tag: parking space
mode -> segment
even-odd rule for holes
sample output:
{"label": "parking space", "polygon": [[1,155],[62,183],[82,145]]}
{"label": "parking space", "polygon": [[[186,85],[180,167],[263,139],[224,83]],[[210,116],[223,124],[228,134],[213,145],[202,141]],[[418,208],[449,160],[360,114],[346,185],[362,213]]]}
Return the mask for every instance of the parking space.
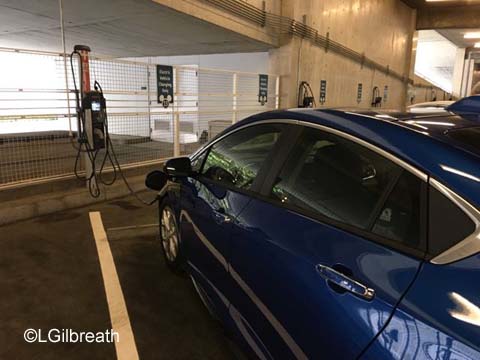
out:
{"label": "parking space", "polygon": [[78,332],[89,331],[96,333],[112,329],[110,311],[122,300],[118,298],[107,298],[105,284],[112,273],[102,272],[89,214],[93,212],[100,212],[126,307],[138,356],[142,359],[231,359],[239,356],[219,324],[212,319],[196,294],[193,286],[187,276],[174,275],[166,268],[156,236],[157,210],[153,207],[143,207],[130,197],[106,203],[46,216],[2,227],[0,246],[0,269],[4,275],[0,280],[1,293],[0,310],[2,326],[0,330],[0,358],[27,358],[42,359],[61,358],[78,359],[93,358],[97,359],[130,358],[112,343],[29,343],[24,340],[24,332],[28,329],[41,329],[44,335],[51,329],[71,329]]}
{"label": "parking space", "polygon": [[211,360],[235,359],[480,360],[480,0],[101,0],[0,0],[0,359]]}

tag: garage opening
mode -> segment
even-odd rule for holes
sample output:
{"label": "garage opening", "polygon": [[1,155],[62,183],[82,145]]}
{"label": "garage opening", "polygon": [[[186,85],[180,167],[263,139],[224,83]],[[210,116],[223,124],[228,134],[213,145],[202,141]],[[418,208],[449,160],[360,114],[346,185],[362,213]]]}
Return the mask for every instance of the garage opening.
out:
{"label": "garage opening", "polygon": [[[158,70],[163,66],[170,67],[159,61],[180,62],[175,58],[158,58],[110,59],[106,57],[90,56],[91,82],[98,81],[106,98],[109,130],[115,151],[122,166],[136,166],[163,161],[169,157],[190,154],[232,124],[254,113],[279,108],[279,77],[274,74],[239,71],[218,68],[218,64],[226,61],[218,54],[216,68],[209,68],[193,65],[172,65],[173,77],[173,99],[166,109],[159,99]],[[75,104],[75,85],[71,70],[69,55],[24,49],[0,48],[2,86],[0,91],[0,187],[20,183],[72,175],[77,153],[72,143],[77,135],[77,119]],[[267,98],[259,101],[259,79],[266,76],[268,83]],[[77,88],[79,80],[77,58],[72,58],[72,64]],[[84,159],[80,158],[79,171],[85,171]],[[100,167],[104,150],[100,150],[97,161]],[[65,61],[68,69],[65,79]],[[238,54],[244,58],[250,54]],[[184,61],[193,61],[187,57]]]}

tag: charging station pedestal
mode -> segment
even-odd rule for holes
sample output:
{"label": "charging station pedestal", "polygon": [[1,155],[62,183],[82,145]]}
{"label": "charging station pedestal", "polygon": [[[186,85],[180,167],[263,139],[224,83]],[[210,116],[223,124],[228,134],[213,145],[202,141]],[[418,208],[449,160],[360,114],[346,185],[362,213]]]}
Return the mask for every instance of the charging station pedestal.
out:
{"label": "charging station pedestal", "polygon": [[102,93],[97,91],[92,91],[90,83],[89,58],[90,47],[82,45],[75,45],[74,49],[79,55],[79,59],[80,89],[81,109],[78,110],[82,112],[83,123],[79,123],[79,133],[83,129],[84,135],[84,139],[88,144],[84,159],[87,183],[86,185],[98,191],[98,185],[96,177],[94,173],[95,169],[94,164],[97,152],[107,146],[107,141],[105,132],[106,112],[106,103]]}

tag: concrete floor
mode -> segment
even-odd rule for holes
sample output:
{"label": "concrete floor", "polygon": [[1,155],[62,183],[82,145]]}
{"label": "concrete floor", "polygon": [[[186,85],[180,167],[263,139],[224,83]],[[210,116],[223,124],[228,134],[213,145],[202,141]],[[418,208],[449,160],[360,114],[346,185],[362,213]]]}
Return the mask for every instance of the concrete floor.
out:
{"label": "concrete floor", "polygon": [[89,211],[100,210],[123,293],[140,359],[233,359],[242,357],[226,336],[220,325],[212,319],[196,294],[193,286],[186,276],[173,275],[165,266],[160,246],[156,239],[157,229],[152,227],[135,230],[117,230],[113,228],[135,225],[157,223],[157,207],[142,207],[131,197],[41,217],[1,227],[0,232],[0,290],[0,359],[116,359],[114,344],[96,344],[26,343],[22,336],[27,328],[41,329],[45,332],[52,328],[70,328],[77,331],[104,331],[111,328],[107,301],[96,247],[89,218]]}

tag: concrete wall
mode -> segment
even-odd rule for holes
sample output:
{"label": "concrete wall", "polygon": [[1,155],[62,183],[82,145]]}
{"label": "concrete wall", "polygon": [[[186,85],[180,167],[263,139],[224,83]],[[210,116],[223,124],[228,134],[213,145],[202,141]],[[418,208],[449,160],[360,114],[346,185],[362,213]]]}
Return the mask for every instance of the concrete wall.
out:
{"label": "concrete wall", "polygon": [[414,78],[414,85],[409,87],[407,99],[407,106],[413,104],[414,104],[432,101],[436,98],[437,101],[450,100],[451,98],[451,94],[436,86],[424,79],[416,75],[415,74]]}
{"label": "concrete wall", "polygon": [[[412,41],[415,23],[415,11],[400,1],[394,0],[283,0],[282,5],[282,14],[301,22],[305,14],[306,24],[315,28],[324,36],[328,31],[330,38],[382,64],[399,73],[408,75],[410,69]],[[270,51],[270,72],[281,74],[281,107],[296,106],[299,81],[305,80],[310,83],[318,103],[321,79],[327,80],[327,93],[325,106],[358,106],[364,108],[370,107],[373,87],[378,86],[383,97],[384,86],[388,86],[388,100],[381,105],[386,108],[402,108],[405,104],[407,86],[403,82],[368,68],[362,68],[360,64],[331,52],[326,53],[324,49],[315,46],[307,40],[285,36],[281,41],[282,47]],[[363,100],[357,105],[357,83],[363,83]]]}
{"label": "concrete wall", "polygon": [[170,65],[195,65],[201,68],[205,68],[247,72],[264,73],[268,73],[269,57],[267,52],[259,52],[255,53],[244,53],[222,54],[195,55],[179,56],[162,56],[146,58],[133,58],[133,60],[140,61],[148,61],[149,58],[152,63]]}

